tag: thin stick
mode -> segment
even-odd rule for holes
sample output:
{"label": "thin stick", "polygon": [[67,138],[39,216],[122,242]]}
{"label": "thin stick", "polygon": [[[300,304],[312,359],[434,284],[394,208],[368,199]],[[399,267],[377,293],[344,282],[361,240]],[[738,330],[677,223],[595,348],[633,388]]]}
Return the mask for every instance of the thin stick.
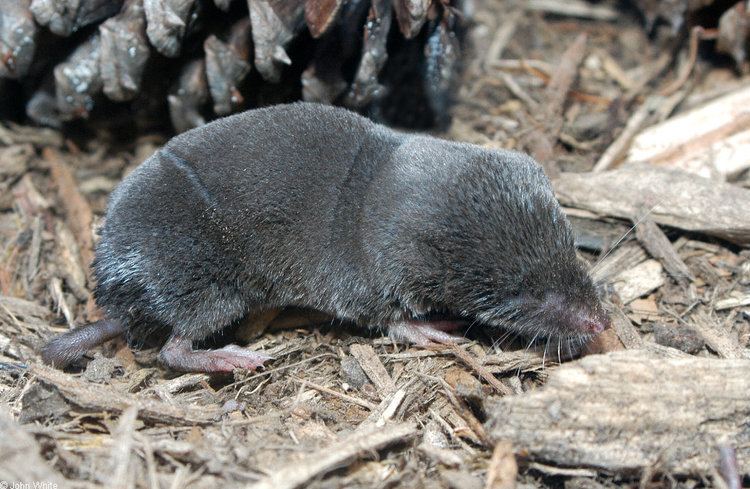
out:
{"label": "thin stick", "polygon": [[487,382],[499,393],[503,395],[509,395],[513,394],[513,391],[498,379],[483,366],[479,364],[473,356],[464,350],[454,345],[451,348],[455,356],[463,362]]}
{"label": "thin stick", "polygon": [[361,399],[342,393],[336,391],[327,387],[297,378],[292,378],[296,382],[302,383],[307,386],[318,391],[334,396],[351,403],[356,404],[372,411],[377,408],[377,405]]}

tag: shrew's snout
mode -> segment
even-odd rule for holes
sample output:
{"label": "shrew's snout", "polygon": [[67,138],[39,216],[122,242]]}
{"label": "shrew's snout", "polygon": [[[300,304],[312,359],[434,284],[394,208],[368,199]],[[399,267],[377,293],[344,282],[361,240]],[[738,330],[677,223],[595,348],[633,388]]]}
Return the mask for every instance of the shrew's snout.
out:
{"label": "shrew's snout", "polygon": [[578,329],[587,334],[598,334],[605,330],[610,324],[610,320],[607,314],[595,312],[597,313],[579,312],[576,314],[580,317],[575,318],[574,329]]}
{"label": "shrew's snout", "polygon": [[570,300],[559,294],[548,294],[540,305],[541,312],[547,318],[547,323],[559,330],[553,332],[553,336],[592,336],[600,333],[610,326],[610,319],[599,303],[589,304],[581,304]]}

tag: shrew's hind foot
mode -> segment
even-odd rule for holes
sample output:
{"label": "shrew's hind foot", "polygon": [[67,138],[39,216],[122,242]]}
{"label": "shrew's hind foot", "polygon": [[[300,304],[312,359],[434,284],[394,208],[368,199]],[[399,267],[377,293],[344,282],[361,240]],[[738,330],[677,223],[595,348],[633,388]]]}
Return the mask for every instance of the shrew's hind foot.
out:
{"label": "shrew's hind foot", "polygon": [[389,337],[400,342],[410,343],[423,347],[433,343],[454,344],[466,341],[465,337],[450,333],[466,325],[464,321],[452,321],[448,320],[428,321],[406,320],[389,325],[388,330]]}
{"label": "shrew's hind foot", "polygon": [[159,354],[159,359],[162,364],[176,371],[187,372],[225,373],[232,372],[235,368],[253,370],[263,366],[265,362],[272,359],[270,356],[234,345],[229,345],[219,349],[211,350],[192,350],[192,340],[178,336],[172,336],[162,348]]}

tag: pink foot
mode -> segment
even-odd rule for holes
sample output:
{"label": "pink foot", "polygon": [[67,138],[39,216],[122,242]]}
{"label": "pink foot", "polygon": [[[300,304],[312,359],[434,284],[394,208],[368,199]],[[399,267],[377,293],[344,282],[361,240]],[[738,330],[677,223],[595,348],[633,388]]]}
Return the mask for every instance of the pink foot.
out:
{"label": "pink foot", "polygon": [[166,366],[177,371],[189,372],[224,373],[231,372],[236,368],[254,370],[263,366],[264,362],[272,359],[272,357],[234,345],[230,345],[214,350],[193,350],[191,340],[173,335],[163,347],[159,354],[159,360]]}
{"label": "pink foot", "polygon": [[453,344],[464,342],[467,338],[449,333],[465,325],[464,321],[451,321],[447,320],[433,321],[424,321],[409,320],[391,324],[388,329],[388,334],[390,338],[400,342],[410,343],[423,347],[432,343]]}

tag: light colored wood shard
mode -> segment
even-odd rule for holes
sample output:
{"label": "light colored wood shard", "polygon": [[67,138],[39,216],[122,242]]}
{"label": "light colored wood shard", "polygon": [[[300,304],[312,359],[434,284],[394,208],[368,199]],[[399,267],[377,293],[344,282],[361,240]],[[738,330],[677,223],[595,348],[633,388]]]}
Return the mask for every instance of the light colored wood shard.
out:
{"label": "light colored wood shard", "polygon": [[658,261],[653,259],[645,261],[630,269],[623,271],[613,279],[613,287],[624,304],[628,304],[634,300],[649,293],[663,285],[664,281],[663,267]]}
{"label": "light colored wood shard", "polygon": [[668,166],[695,173],[708,178],[717,177],[722,179],[733,176],[750,167],[750,88],[749,84],[702,106],[678,115],[642,131],[634,140],[628,153],[626,163],[641,162]]}
{"label": "light colored wood shard", "polygon": [[718,446],[729,441],[736,446],[739,467],[750,468],[750,360],[720,360],[688,356],[680,358],[659,357],[641,350],[626,350],[602,355],[593,355],[563,366],[553,372],[546,386],[539,391],[501,399],[495,406],[487,426],[493,441],[511,441],[516,453],[524,453],[526,460],[559,466],[601,470],[617,473],[639,474],[646,467],[670,474],[698,474],[713,470],[719,459]]}
{"label": "light colored wood shard", "polygon": [[741,294],[717,301],[714,306],[714,310],[722,310],[735,308],[739,307],[750,306],[750,293],[745,294]]}
{"label": "light colored wood shard", "polygon": [[593,19],[607,21],[612,21],[617,19],[619,15],[617,11],[607,6],[593,5],[583,1],[577,0],[527,0],[526,9],[532,11],[538,11],[550,14],[569,17],[573,17]]}

